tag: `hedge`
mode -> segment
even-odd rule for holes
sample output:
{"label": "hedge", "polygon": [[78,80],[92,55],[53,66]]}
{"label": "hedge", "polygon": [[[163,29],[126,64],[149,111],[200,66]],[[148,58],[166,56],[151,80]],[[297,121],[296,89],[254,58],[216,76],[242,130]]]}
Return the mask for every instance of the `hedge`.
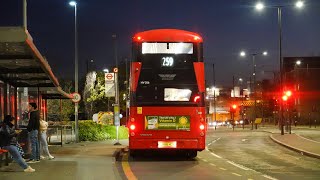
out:
{"label": "hedge", "polygon": [[[116,126],[107,125],[99,124],[96,123],[91,120],[83,120],[79,121],[79,140],[82,141],[98,141],[110,139],[116,139]],[[127,139],[128,137],[128,130],[127,128],[123,126],[119,126],[119,139]]]}

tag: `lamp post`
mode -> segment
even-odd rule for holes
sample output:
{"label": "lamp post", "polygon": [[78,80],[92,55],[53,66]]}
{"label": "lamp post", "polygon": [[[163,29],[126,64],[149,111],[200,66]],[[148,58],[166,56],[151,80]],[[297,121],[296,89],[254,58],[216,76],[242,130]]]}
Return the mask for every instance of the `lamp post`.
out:
{"label": "lamp post", "polygon": [[[268,55],[267,51],[263,51],[265,52],[255,53],[251,53],[253,66],[253,74],[252,72],[253,80],[253,86],[254,102],[254,119],[253,119],[254,121],[252,122],[252,126],[251,130],[253,130],[253,124],[256,118],[256,109],[257,103],[256,96],[257,98],[256,89],[256,67],[255,58],[257,55],[261,55],[266,56]],[[247,54],[243,51],[241,51],[240,54],[240,56],[245,57],[246,55]]]}
{"label": "lamp post", "polygon": [[[214,93],[213,91],[214,99],[214,121],[216,124],[216,80],[215,75],[216,77],[215,72],[215,68],[214,63],[212,63],[213,71],[213,84],[214,90],[213,88]],[[216,127],[215,128],[216,130]]]}
{"label": "lamp post", "polygon": [[[71,1],[70,3],[69,1],[69,5],[74,7],[74,18],[75,16],[74,23],[74,34],[75,42],[74,46],[75,50],[74,54],[75,58],[75,93],[78,93],[78,50],[77,27],[77,3],[75,1]],[[75,136],[76,142],[79,142],[78,123],[78,103],[75,103]]]}
{"label": "lamp post", "polygon": [[[109,113],[109,99],[110,97],[108,95],[107,100],[107,110]],[[104,73],[109,73],[109,69],[105,68],[103,70]]]}
{"label": "lamp post", "polygon": [[[91,60],[87,60],[87,65],[86,63],[87,68],[86,66],[87,69],[86,70],[88,74],[90,70],[91,72],[93,68],[92,65],[94,62],[94,61],[92,58]],[[91,66],[90,67],[90,65],[91,65]]]}
{"label": "lamp post", "polygon": [[[276,8],[278,13],[278,22],[279,40],[279,50],[280,76],[280,92],[283,92],[284,88],[283,87],[283,69],[282,50],[282,8],[286,6],[276,5],[278,6],[267,6],[271,8]],[[281,135],[284,135],[283,118],[283,108],[281,103],[280,106],[280,121]],[[262,2],[258,2],[255,7],[256,9],[256,10],[260,11],[264,9],[265,7],[265,6]],[[300,0],[295,3],[295,7],[300,9],[304,6],[304,2]]]}

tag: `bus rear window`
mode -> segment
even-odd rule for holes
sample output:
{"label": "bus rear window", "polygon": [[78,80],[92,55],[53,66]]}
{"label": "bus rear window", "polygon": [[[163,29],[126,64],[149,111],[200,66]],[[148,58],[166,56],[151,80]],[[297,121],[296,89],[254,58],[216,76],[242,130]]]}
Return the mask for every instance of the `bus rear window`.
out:
{"label": "bus rear window", "polygon": [[193,43],[142,43],[142,54],[193,54]]}
{"label": "bus rear window", "polygon": [[164,101],[187,101],[187,103],[190,99],[190,95],[191,97],[192,91],[189,89],[185,89],[169,88],[164,88]]}

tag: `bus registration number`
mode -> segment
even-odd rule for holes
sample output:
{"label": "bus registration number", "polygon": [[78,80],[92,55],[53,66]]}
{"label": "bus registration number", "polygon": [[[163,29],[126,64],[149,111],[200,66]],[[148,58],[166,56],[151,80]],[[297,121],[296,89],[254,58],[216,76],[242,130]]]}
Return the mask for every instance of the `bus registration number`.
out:
{"label": "bus registration number", "polygon": [[177,142],[175,141],[158,141],[158,148],[176,148],[177,146]]}

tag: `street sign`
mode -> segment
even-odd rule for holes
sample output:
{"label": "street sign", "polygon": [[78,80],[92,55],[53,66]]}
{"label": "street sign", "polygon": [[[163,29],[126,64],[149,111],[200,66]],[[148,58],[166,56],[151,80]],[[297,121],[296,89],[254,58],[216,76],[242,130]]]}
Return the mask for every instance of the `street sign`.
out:
{"label": "street sign", "polygon": [[115,97],[115,73],[105,73],[105,91],[106,97]]}
{"label": "street sign", "polygon": [[114,68],[113,71],[113,72],[117,73],[118,72],[118,68]]}
{"label": "street sign", "polygon": [[114,81],[114,73],[105,73],[105,81]]}
{"label": "street sign", "polygon": [[78,103],[81,99],[81,95],[78,93],[75,92],[71,94],[73,97],[72,101],[75,103]]}

